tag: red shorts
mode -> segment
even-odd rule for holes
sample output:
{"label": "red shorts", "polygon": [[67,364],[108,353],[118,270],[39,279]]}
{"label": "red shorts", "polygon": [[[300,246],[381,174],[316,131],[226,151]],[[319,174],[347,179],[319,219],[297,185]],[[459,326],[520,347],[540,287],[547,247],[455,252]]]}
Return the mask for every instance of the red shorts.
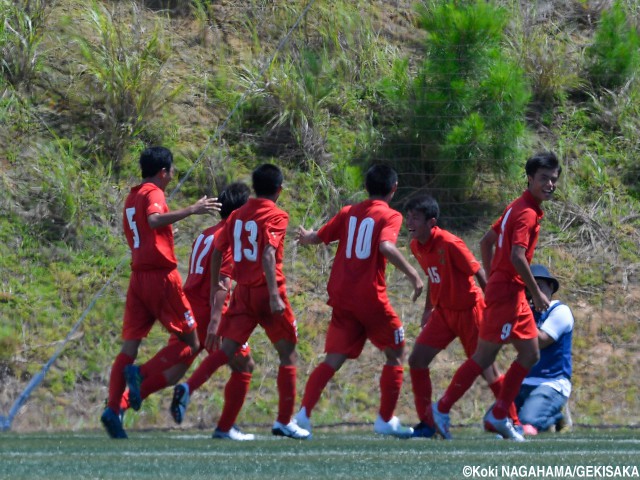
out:
{"label": "red shorts", "polygon": [[[206,301],[194,296],[188,296],[197,325],[197,329],[198,337],[201,347],[200,351],[204,350],[204,346],[210,321],[210,316],[211,310],[209,301],[207,299]],[[236,356],[248,357],[251,352],[248,342],[238,347],[236,352]],[[175,335],[171,335],[168,342],[168,346],[181,341]],[[224,313],[227,308],[223,307],[223,315],[221,323],[225,323],[225,317]],[[195,360],[195,356],[192,356],[193,360]],[[218,329],[220,331],[220,325]]]}
{"label": "red shorts", "polygon": [[286,294],[286,284],[278,286],[280,295],[285,304],[284,312],[276,314],[271,312],[269,300],[269,293],[265,284],[254,288],[242,285],[236,285],[232,293],[229,306],[218,329],[218,334],[242,344],[246,343],[257,325],[261,325],[271,342],[275,343],[281,340],[286,340],[293,344],[297,344],[297,333],[296,320]]}
{"label": "red shorts", "polygon": [[404,346],[404,330],[402,322],[393,309],[390,303],[374,304],[368,308],[364,306],[356,311],[333,307],[331,320],[328,329],[325,342],[325,352],[345,355],[352,360],[359,357],[367,339],[380,350],[391,348],[396,349]]}
{"label": "red shorts", "polygon": [[524,287],[513,284],[504,283],[488,284],[485,294],[486,307],[479,329],[479,338],[494,343],[507,343],[514,339],[526,340],[536,338],[538,331],[532,311],[526,298]]}
{"label": "red shorts", "polygon": [[480,300],[473,308],[465,310],[453,310],[436,307],[433,311],[428,321],[416,339],[416,344],[420,344],[440,350],[444,350],[455,338],[459,338],[461,343],[468,358],[472,356],[476,349],[478,336],[478,328],[485,308],[484,301]]}
{"label": "red shorts", "polygon": [[191,332],[196,328],[196,322],[192,313],[190,305],[182,289],[182,282],[178,269],[170,270],[133,271],[131,275],[126,300],[122,332],[122,338],[126,340],[139,340],[147,336],[155,321],[159,320],[170,333],[181,335]]}

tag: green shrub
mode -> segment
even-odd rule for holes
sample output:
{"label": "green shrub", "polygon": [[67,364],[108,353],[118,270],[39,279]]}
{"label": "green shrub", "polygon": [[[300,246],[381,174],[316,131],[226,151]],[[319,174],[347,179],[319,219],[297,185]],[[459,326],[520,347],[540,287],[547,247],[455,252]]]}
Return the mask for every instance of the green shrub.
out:
{"label": "green shrub", "polygon": [[164,106],[182,91],[183,85],[171,85],[169,81],[163,79],[162,73],[171,53],[170,41],[164,37],[162,26],[157,22],[151,29],[144,25],[136,4],[132,2],[128,22],[122,22],[102,4],[94,1],[86,9],[80,22],[73,25],[75,43],[82,58],[81,69],[78,73],[76,101],[89,112],[79,117],[88,119],[86,126],[91,144],[95,142],[97,153],[109,160],[108,165],[115,176],[119,177],[127,148],[134,139],[142,135]]}
{"label": "green shrub", "polygon": [[543,108],[548,108],[566,101],[570,93],[582,87],[582,82],[575,64],[579,59],[575,52],[574,42],[570,36],[558,27],[551,35],[547,26],[535,26],[525,34],[517,48],[521,55],[526,76],[530,81],[533,100]]}
{"label": "green shrub", "polygon": [[0,51],[1,55],[0,68],[0,76],[8,83],[16,87],[23,86],[27,91],[31,89],[33,80],[41,66],[40,52],[39,47],[42,39],[46,14],[45,8],[46,0],[0,0]]}
{"label": "green shrub", "polygon": [[521,68],[508,58],[502,45],[507,18],[505,11],[485,1],[449,2],[433,0],[419,7],[419,23],[427,33],[425,57],[410,87],[404,89],[406,68],[398,61],[392,74],[400,86],[394,89],[392,79],[381,83],[381,92],[396,111],[396,118],[407,118],[402,122],[409,125],[395,131],[394,143],[414,144],[414,149],[407,149],[406,155],[418,155],[407,164],[405,157],[398,166],[399,171],[412,171],[411,185],[423,186],[426,182],[442,201],[467,198],[483,174],[510,174],[521,156],[520,148],[525,132],[525,112],[530,96]]}
{"label": "green shrub", "polygon": [[637,72],[640,64],[640,37],[637,31],[629,22],[625,10],[620,1],[615,1],[609,10],[604,11],[594,37],[593,44],[585,51],[589,62],[587,67],[590,80],[595,87],[601,87],[609,89],[615,89],[625,84],[631,76]]}

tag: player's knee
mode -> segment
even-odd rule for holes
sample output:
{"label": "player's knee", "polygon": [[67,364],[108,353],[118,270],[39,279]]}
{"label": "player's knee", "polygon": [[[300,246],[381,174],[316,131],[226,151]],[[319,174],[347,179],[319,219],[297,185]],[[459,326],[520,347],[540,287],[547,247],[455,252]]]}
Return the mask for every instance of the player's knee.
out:
{"label": "player's knee", "polygon": [[428,368],[429,362],[424,357],[424,356],[414,350],[410,355],[408,361],[409,367],[414,369],[423,368]]}
{"label": "player's knee", "polygon": [[255,363],[252,357],[239,357],[241,358],[236,358],[229,364],[233,371],[241,373],[247,373],[252,374],[255,367]]}
{"label": "player's knee", "polygon": [[248,357],[244,367],[246,373],[253,373],[255,367],[255,363],[252,357]]}

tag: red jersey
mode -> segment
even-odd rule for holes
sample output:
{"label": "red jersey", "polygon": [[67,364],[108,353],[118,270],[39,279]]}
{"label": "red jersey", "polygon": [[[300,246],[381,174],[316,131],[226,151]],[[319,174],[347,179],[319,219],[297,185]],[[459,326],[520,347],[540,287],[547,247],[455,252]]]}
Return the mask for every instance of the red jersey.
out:
{"label": "red jersey", "polygon": [[146,182],[132,188],[125,202],[123,220],[123,229],[132,254],[131,267],[133,271],[174,269],[177,265],[177,260],[174,251],[174,242],[172,226],[170,225],[154,229],[149,226],[148,216],[152,214],[162,214],[169,211],[163,190],[152,183]]}
{"label": "red jersey", "polygon": [[492,283],[514,283],[522,287],[526,286],[512,265],[511,258],[512,245],[518,245],[524,247],[527,261],[531,263],[537,242],[540,228],[540,223],[543,217],[543,212],[531,193],[527,190],[520,197],[509,204],[502,215],[492,226],[498,237],[494,254],[491,265],[491,269],[488,281]]}
{"label": "red jersey", "polygon": [[277,207],[273,201],[263,198],[250,198],[246,204],[231,213],[226,222],[225,226],[214,239],[215,248],[223,252],[230,249],[234,266],[234,279],[237,284],[254,287],[267,284],[262,264],[262,256],[266,246],[271,244],[276,250],[276,280],[279,285],[285,283],[285,277],[282,270],[284,247],[284,240],[289,220],[288,214]]}
{"label": "red jersey", "polygon": [[[204,230],[196,239],[193,244],[189,264],[189,272],[184,285],[184,291],[190,298],[197,297],[207,302],[209,301],[211,276],[210,266],[215,236],[220,229],[224,228],[227,220],[224,219],[215,225]],[[232,276],[233,263],[231,253],[228,248],[222,256],[220,276],[231,278]]]}
{"label": "red jersey", "polygon": [[432,230],[430,239],[423,245],[417,239],[413,239],[410,244],[411,251],[428,277],[430,301],[432,305],[454,310],[465,310],[474,307],[482,294],[481,290],[474,281],[473,276],[477,273],[481,266],[463,240],[447,231],[435,226]]}
{"label": "red jersey", "polygon": [[367,302],[388,303],[386,289],[385,272],[387,260],[379,251],[380,242],[389,241],[395,244],[402,224],[402,215],[389,207],[387,203],[381,200],[373,200],[369,199],[355,205],[345,207],[316,233],[325,244],[338,240],[338,246],[327,287],[330,305],[348,309],[358,307]]}

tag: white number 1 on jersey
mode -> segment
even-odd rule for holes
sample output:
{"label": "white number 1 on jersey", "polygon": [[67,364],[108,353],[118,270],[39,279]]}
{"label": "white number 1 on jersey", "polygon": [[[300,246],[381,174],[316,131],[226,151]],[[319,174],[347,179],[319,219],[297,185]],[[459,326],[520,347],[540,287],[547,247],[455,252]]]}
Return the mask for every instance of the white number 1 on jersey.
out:
{"label": "white number 1 on jersey", "polygon": [[357,236],[355,239],[355,254],[357,259],[365,259],[370,257],[372,245],[372,237],[375,223],[373,219],[369,217],[363,219],[359,226],[357,224],[358,219],[353,216],[349,218],[348,235],[346,251],[346,258],[352,258],[352,253],[356,229],[357,227]]}

